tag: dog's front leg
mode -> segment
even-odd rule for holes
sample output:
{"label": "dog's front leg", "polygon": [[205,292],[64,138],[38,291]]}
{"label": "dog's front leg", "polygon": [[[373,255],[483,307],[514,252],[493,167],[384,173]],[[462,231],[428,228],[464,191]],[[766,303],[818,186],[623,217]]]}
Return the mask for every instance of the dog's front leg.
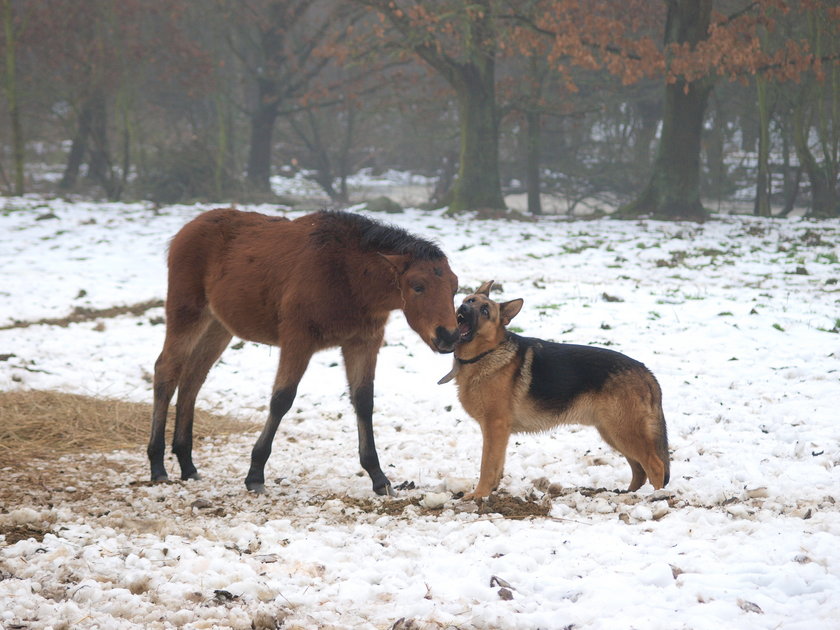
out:
{"label": "dog's front leg", "polygon": [[491,417],[483,421],[480,425],[482,430],[483,444],[480,474],[478,485],[472,493],[465,495],[464,500],[484,498],[498,487],[503,473],[506,451],[511,429],[511,422],[509,418],[503,417]]}

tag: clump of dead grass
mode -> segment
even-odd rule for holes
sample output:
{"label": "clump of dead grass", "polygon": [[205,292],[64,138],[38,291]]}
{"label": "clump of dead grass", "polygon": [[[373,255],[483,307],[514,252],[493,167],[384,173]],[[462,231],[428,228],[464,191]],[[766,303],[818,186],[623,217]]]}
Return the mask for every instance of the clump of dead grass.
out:
{"label": "clump of dead grass", "polygon": [[[0,392],[0,467],[16,467],[24,465],[29,459],[50,459],[68,454],[102,452],[144,446],[148,441],[152,408],[150,404],[137,403],[43,390]],[[194,432],[195,437],[203,437],[258,430],[258,425],[196,409]],[[167,431],[171,434],[173,421],[171,417]]]}

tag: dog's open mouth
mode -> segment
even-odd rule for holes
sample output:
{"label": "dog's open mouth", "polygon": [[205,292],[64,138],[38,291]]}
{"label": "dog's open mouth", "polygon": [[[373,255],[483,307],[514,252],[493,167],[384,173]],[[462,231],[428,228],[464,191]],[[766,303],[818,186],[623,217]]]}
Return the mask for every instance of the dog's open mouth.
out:
{"label": "dog's open mouth", "polygon": [[469,310],[469,309],[460,308],[456,314],[456,319],[458,327],[459,338],[458,343],[464,343],[472,340],[474,333],[474,318]]}

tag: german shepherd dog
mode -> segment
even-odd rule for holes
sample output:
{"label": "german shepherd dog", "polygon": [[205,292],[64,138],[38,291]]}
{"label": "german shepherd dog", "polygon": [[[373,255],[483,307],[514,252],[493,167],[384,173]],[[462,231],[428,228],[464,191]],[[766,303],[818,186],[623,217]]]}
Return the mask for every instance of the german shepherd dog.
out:
{"label": "german shepherd dog", "polygon": [[603,348],[557,343],[516,335],[505,328],[523,307],[522,298],[500,303],[490,300],[489,294],[493,281],[487,281],[473,294],[466,297],[457,311],[460,338],[456,345],[453,370],[440,383],[455,379],[460,400],[465,410],[480,423],[483,440],[480,475],[477,488],[464,499],[484,498],[497,488],[502,476],[508,440],[511,433],[544,431],[561,424],[581,424],[595,426],[606,442],[625,456],[633,472],[628,491],[638,490],[648,478],[656,490],[669,482],[669,457],[666,426],[661,404],[661,390],[655,377],[643,364],[620,353]]}

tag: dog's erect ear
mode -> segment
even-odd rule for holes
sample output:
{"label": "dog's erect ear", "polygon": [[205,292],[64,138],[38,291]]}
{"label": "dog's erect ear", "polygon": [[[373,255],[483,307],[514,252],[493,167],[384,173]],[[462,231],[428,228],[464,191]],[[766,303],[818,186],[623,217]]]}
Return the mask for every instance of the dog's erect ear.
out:
{"label": "dog's erect ear", "polygon": [[480,294],[489,297],[490,292],[491,288],[494,283],[494,280],[490,280],[483,283],[475,292],[475,294]]}
{"label": "dog's erect ear", "polygon": [[524,303],[523,299],[519,298],[506,302],[500,304],[500,319],[503,326],[507,326],[510,322],[520,311]]}

